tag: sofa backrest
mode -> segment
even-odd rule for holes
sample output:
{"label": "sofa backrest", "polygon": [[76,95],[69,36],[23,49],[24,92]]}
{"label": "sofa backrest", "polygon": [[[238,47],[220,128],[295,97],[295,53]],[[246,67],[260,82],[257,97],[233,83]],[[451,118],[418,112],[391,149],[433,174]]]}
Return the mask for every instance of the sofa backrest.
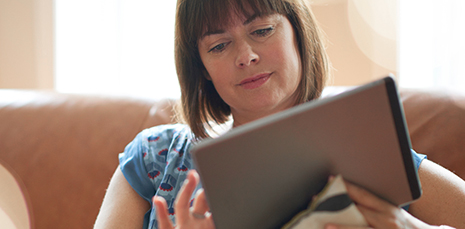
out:
{"label": "sofa backrest", "polygon": [[[107,96],[93,96],[75,95],[47,92],[12,90],[0,90],[0,162],[14,174],[22,189],[28,206],[32,228],[44,229],[55,228],[92,228],[111,177],[118,165],[118,155],[139,131],[149,127],[172,122],[174,101]],[[401,96],[413,147],[417,152],[427,154],[428,158],[451,170],[465,179],[465,149],[463,141],[465,137],[465,96],[441,92],[406,90],[401,90]]]}

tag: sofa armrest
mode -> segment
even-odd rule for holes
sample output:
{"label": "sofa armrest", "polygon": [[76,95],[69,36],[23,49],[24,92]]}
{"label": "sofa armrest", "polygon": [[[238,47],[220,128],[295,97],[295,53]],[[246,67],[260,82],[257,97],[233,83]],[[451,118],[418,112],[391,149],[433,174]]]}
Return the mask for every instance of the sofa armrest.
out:
{"label": "sofa armrest", "polygon": [[404,89],[400,92],[413,149],[420,153],[426,154],[429,159],[452,171],[463,179],[465,179],[465,96],[460,94],[442,91]]}
{"label": "sofa armrest", "polygon": [[152,126],[171,122],[172,112],[172,101],[168,100],[157,101],[148,99],[107,96],[76,95],[37,91],[9,90],[0,90],[0,162],[13,169],[23,187],[23,191],[28,204],[32,228],[92,228],[111,176],[118,165],[118,155],[140,130]]}

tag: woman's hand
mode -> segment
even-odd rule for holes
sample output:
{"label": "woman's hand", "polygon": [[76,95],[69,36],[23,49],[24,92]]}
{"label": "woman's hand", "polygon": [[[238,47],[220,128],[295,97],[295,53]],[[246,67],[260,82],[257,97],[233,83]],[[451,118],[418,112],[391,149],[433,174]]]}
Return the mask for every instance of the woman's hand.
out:
{"label": "woman's hand", "polygon": [[190,170],[185,181],[176,198],[174,206],[176,217],[176,225],[174,228],[169,216],[167,204],[164,198],[156,196],[154,197],[153,201],[156,207],[158,224],[158,228],[163,229],[171,229],[175,228],[180,229],[185,228],[194,229],[198,228],[203,229],[215,228],[211,214],[209,213],[209,209],[203,189],[199,190],[197,193],[192,207],[190,207],[190,199],[195,188],[199,182],[199,174],[194,170]]}
{"label": "woman's hand", "polygon": [[[356,204],[359,210],[365,218],[371,228],[436,228],[423,222],[411,215],[406,211],[391,204],[381,199],[364,189],[348,182],[345,182],[348,194]],[[359,227],[354,227],[339,225],[329,224],[324,228],[329,229],[340,229],[361,228]]]}

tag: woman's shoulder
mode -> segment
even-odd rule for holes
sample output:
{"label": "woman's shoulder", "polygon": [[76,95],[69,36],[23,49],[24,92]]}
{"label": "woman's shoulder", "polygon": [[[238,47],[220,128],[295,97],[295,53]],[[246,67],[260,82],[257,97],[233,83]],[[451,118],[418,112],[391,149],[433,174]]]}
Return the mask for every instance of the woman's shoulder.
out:
{"label": "woman's shoulder", "polygon": [[137,136],[136,139],[143,141],[150,142],[171,142],[177,139],[186,139],[190,140],[194,137],[188,125],[184,124],[177,123],[175,124],[169,124],[156,126],[142,130]]}
{"label": "woman's shoulder", "polygon": [[[137,135],[126,147],[123,153],[120,154],[120,163],[131,161],[138,161],[143,159],[147,162],[152,162],[158,158],[158,155],[163,155],[171,151],[176,151],[181,149],[185,151],[189,149],[193,138],[193,136],[188,126],[183,124],[169,124],[165,125],[160,125],[145,129],[139,133]],[[166,158],[162,161],[166,162]]]}
{"label": "woman's shoulder", "polygon": [[[175,184],[171,184],[179,175],[173,176],[177,172],[187,170],[191,164],[189,152],[191,147],[192,137],[190,129],[187,125],[179,124],[170,124],[151,127],[140,132],[131,143],[128,144],[123,152],[119,154],[120,167],[127,180],[136,191],[149,202],[156,190],[162,183],[165,173],[169,175],[171,187]],[[163,187],[167,186],[166,183]]]}

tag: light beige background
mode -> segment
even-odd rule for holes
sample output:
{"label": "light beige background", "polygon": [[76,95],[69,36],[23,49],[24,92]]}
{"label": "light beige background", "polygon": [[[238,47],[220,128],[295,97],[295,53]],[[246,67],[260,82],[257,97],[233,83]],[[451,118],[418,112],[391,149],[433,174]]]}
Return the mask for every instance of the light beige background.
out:
{"label": "light beige background", "polygon": [[327,50],[334,68],[333,74],[332,85],[357,85],[383,77],[390,73],[397,75],[397,0],[378,0],[374,1],[360,0],[314,0],[311,1],[314,14],[325,32],[328,40]]}
{"label": "light beige background", "polygon": [[22,88],[53,89],[53,83],[53,0],[0,0],[0,88]]}
{"label": "light beige background", "polygon": [[[308,0],[312,5],[314,13],[327,35],[328,41],[328,50],[334,69],[331,85],[357,85],[383,76],[389,73],[397,74],[397,49],[396,32],[397,0],[378,0],[374,1],[360,0]],[[54,37],[53,6],[54,0],[0,0],[0,88],[45,89],[54,89]]]}

